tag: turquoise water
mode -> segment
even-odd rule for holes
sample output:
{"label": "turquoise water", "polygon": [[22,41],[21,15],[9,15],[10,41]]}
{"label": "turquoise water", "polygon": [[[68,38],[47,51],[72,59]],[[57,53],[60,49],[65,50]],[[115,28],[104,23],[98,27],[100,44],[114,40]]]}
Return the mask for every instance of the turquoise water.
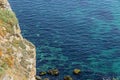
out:
{"label": "turquoise water", "polygon": [[[118,0],[36,0],[32,1],[26,0],[10,0],[11,5],[17,16],[19,20],[22,31],[23,36],[34,43],[36,45],[37,51],[37,74],[41,71],[46,71],[49,69],[54,68],[58,68],[60,71],[60,75],[57,77],[53,77],[49,76],[51,80],[63,80],[63,76],[66,75],[70,75],[76,80],[85,80],[89,79],[94,80],[101,80],[104,78],[120,77],[120,1]],[[82,71],[80,75],[76,76],[72,75],[72,70],[75,68],[80,68]]]}

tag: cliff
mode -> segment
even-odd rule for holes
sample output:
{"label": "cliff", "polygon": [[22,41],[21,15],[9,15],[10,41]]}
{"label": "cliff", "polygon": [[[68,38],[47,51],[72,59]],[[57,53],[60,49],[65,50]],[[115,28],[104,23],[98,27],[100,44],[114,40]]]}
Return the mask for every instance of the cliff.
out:
{"label": "cliff", "polygon": [[34,75],[35,77],[36,71],[36,55],[35,46],[33,44],[22,37],[20,28],[18,22],[18,21],[8,2],[7,0],[0,0],[0,80],[35,80]]}

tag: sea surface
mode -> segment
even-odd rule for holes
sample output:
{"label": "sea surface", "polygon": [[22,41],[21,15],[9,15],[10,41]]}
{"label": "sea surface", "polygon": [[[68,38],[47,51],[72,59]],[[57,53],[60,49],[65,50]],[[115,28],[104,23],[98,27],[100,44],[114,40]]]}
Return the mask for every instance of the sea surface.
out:
{"label": "sea surface", "polygon": [[[111,80],[110,78],[116,77],[120,77],[120,0],[9,0],[9,1],[19,20],[23,36],[35,44],[37,51],[37,74],[38,76],[40,71],[46,71],[53,68],[56,68],[60,70],[60,75],[55,77],[47,75],[43,77],[48,77],[52,80],[63,80],[64,75],[70,75],[72,76],[74,80]],[[82,70],[80,75],[73,75],[72,72],[74,68],[78,68]]]}

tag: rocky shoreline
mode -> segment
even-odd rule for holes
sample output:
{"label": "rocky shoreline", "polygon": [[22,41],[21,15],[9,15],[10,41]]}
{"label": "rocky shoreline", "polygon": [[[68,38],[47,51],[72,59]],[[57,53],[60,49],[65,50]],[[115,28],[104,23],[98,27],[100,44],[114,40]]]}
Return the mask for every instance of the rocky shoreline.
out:
{"label": "rocky shoreline", "polygon": [[[48,74],[49,75],[54,76],[58,76],[60,73],[61,72],[57,69],[51,69],[47,71],[43,71],[39,72],[39,76],[36,76],[36,80],[49,80],[49,78],[46,78],[42,79],[42,76],[44,76]],[[81,70],[76,68],[76,69],[73,70],[73,74],[75,75],[79,75],[81,72]],[[69,75],[65,75],[67,76],[64,76],[63,80],[73,80],[73,78]]]}

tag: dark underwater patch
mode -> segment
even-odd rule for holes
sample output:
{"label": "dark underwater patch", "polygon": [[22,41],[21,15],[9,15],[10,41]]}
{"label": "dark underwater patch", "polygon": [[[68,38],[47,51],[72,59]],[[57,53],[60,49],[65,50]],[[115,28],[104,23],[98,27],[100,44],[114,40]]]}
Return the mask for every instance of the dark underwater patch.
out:
{"label": "dark underwater patch", "polygon": [[99,9],[101,10],[94,10],[89,13],[89,17],[92,17],[97,19],[102,20],[106,22],[110,22],[114,20],[114,17],[112,12],[108,10],[103,10]]}

